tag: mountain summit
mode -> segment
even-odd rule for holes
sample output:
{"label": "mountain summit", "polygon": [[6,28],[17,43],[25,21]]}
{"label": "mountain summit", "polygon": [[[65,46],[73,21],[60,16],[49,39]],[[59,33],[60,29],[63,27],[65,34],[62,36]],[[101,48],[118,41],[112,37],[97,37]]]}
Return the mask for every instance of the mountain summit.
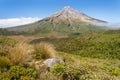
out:
{"label": "mountain summit", "polygon": [[78,11],[69,6],[65,6],[65,7],[56,13],[51,16],[45,19],[52,19],[54,21],[55,18],[55,22],[57,18],[57,21],[62,21],[60,20],[71,22],[79,22],[92,23],[107,23],[104,21],[100,20],[90,17],[85,14]]}
{"label": "mountain summit", "polygon": [[85,32],[89,30],[104,29],[105,29],[105,27],[97,26],[93,24],[103,23],[107,23],[104,21],[100,20],[90,17],[85,14],[78,11],[74,9],[69,6],[65,6],[64,8],[52,15],[41,20],[34,23],[29,24],[15,27],[9,28],[7,29],[11,31],[16,31],[21,33],[32,34],[42,34],[40,33],[44,34],[49,33],[49,34],[54,32],[57,33],[61,33],[59,34],[63,33],[67,34],[71,33],[69,34],[74,33],[81,33]]}

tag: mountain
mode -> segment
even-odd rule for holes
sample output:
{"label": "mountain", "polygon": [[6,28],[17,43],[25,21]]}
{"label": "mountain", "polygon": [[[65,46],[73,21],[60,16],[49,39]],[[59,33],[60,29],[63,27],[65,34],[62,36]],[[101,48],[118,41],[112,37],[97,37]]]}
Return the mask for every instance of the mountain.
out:
{"label": "mountain", "polygon": [[25,25],[23,25],[15,27],[7,28],[7,30],[11,31],[15,31],[25,34],[38,34],[45,33],[43,34],[48,33],[53,33],[57,34],[58,33],[63,33],[61,34],[66,33],[64,34],[69,33],[81,33],[85,32],[89,30],[103,30],[107,28],[105,27],[95,25],[98,24],[103,24],[108,22],[100,20],[87,16],[87,15],[76,10],[75,10],[69,6],[65,6],[65,7],[56,13],[52,15],[41,20],[34,23],[29,24]]}

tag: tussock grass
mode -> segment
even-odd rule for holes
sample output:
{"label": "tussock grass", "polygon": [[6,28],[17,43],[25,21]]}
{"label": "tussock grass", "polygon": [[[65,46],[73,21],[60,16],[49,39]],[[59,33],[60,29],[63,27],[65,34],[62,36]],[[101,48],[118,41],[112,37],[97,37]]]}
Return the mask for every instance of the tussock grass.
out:
{"label": "tussock grass", "polygon": [[49,43],[42,42],[38,44],[35,44],[34,46],[34,50],[33,54],[34,54],[36,59],[45,59],[53,57],[57,56],[56,55],[55,47],[53,45]]}
{"label": "tussock grass", "polygon": [[30,57],[30,51],[31,53],[30,46],[29,45],[24,43],[21,43],[16,46],[9,49],[9,57],[11,61],[12,62],[17,65],[21,65],[25,63]]}

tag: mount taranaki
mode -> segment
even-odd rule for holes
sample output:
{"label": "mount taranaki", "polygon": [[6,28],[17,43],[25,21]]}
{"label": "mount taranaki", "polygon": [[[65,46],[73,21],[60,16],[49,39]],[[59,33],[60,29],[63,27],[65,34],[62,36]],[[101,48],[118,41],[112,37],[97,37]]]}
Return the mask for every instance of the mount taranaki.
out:
{"label": "mount taranaki", "polygon": [[50,33],[81,33],[85,32],[89,30],[103,30],[107,28],[103,26],[97,26],[96,24],[102,23],[103,24],[108,22],[100,20],[87,16],[87,15],[76,10],[75,10],[69,6],[67,6],[65,7],[56,13],[50,16],[38,21],[34,23],[24,25],[8,28],[7,29],[7,30],[12,31],[23,33],[30,34],[39,34],[43,33],[41,34]]}

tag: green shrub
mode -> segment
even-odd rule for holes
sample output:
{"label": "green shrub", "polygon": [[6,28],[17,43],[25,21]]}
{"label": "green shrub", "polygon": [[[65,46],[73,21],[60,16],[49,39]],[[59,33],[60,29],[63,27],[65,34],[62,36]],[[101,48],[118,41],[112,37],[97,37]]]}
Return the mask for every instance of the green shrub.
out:
{"label": "green shrub", "polygon": [[83,75],[87,74],[87,70],[83,70],[78,68],[78,66],[72,66],[72,64],[68,63],[63,63],[55,65],[52,69],[52,73],[53,73],[57,76],[61,76],[63,80],[69,80],[73,79],[76,80],[80,80],[80,76]]}
{"label": "green shrub", "polygon": [[24,75],[25,71],[26,70],[22,67],[18,66],[12,66],[9,71],[10,77],[13,78],[17,79],[18,77],[18,79],[22,76],[20,75]]}
{"label": "green shrub", "polygon": [[27,77],[31,78],[35,78],[37,75],[37,73],[34,69],[21,67],[19,66],[12,66],[9,71],[10,77],[16,79],[20,79],[22,76],[22,78],[27,76]]}
{"label": "green shrub", "polygon": [[0,74],[0,80],[10,80],[10,77],[8,72],[2,72],[4,73]]}
{"label": "green shrub", "polygon": [[117,69],[110,66],[106,66],[104,67],[107,71],[108,69],[108,73],[109,71],[112,75],[116,76],[120,76],[120,69]]}
{"label": "green shrub", "polygon": [[63,80],[116,80],[116,78],[112,76],[103,69],[98,67],[94,65],[87,64],[83,64],[77,63],[78,64],[70,63],[63,63],[59,64],[56,64],[53,68],[52,66],[51,72],[57,77],[61,77],[62,79]]}
{"label": "green shrub", "polygon": [[27,68],[25,71],[25,76],[31,77],[34,78],[36,77],[37,73],[34,69],[30,68]]}
{"label": "green shrub", "polygon": [[21,76],[20,80],[34,80],[36,79],[26,76]]}
{"label": "green shrub", "polygon": [[0,57],[0,71],[4,72],[3,71],[8,69],[9,69],[9,68],[12,64],[8,58],[6,57]]}
{"label": "green shrub", "polygon": [[61,75],[65,73],[66,65],[67,67],[68,63],[61,63],[56,65],[52,68],[52,72],[56,74]]}
{"label": "green shrub", "polygon": [[120,34],[85,34],[83,35],[79,36],[81,37],[76,37],[63,39],[55,43],[55,46],[58,51],[60,51],[68,53],[77,54],[83,57],[101,58],[104,59],[120,59],[119,55],[120,56],[119,52],[120,54]]}

